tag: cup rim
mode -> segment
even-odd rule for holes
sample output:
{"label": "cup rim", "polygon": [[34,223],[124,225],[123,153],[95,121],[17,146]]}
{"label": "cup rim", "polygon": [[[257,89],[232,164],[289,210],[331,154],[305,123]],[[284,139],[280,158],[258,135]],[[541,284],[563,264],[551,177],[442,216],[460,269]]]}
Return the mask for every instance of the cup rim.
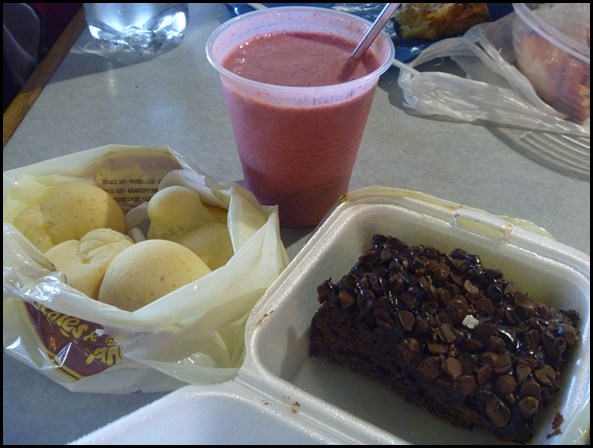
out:
{"label": "cup rim", "polygon": [[390,37],[382,30],[379,35],[387,41],[388,51],[388,56],[376,70],[360,78],[343,83],[323,86],[303,87],[284,86],[265,83],[242,77],[224,68],[214,57],[212,53],[213,45],[216,39],[224,30],[235,22],[243,19],[247,16],[269,13],[271,11],[289,11],[294,10],[301,11],[305,10],[320,11],[331,14],[339,15],[356,20],[370,27],[372,23],[365,19],[350,13],[327,8],[308,6],[288,6],[286,7],[276,7],[257,10],[242,14],[226,21],[216,28],[209,37],[206,44],[206,55],[208,60],[211,64],[220,74],[240,82],[252,85],[258,87],[264,87],[270,89],[305,92],[309,92],[323,90],[332,90],[338,88],[346,88],[357,85],[363,84],[368,81],[380,77],[392,64],[395,54],[395,47]]}

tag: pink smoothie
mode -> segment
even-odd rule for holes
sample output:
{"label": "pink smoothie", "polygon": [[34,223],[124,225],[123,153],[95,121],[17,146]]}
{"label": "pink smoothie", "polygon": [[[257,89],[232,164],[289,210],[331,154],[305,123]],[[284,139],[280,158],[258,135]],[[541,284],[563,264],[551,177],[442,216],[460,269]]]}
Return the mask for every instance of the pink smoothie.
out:
{"label": "pink smoothie", "polygon": [[[298,107],[276,103],[265,96],[245,95],[240,88],[223,81],[225,95],[245,178],[246,187],[251,190],[263,205],[279,205],[281,225],[302,226],[315,225],[340,196],[348,191],[350,178],[373,99],[376,84],[366,88],[353,88],[352,93],[337,101],[326,101],[327,93],[320,97],[321,104],[312,104]],[[357,43],[337,36],[306,33],[261,35],[233,50],[221,63],[225,68],[245,78],[269,84],[297,87],[329,86],[343,83],[365,76],[378,68],[382,62],[369,50],[362,61],[351,65],[350,56]]]}

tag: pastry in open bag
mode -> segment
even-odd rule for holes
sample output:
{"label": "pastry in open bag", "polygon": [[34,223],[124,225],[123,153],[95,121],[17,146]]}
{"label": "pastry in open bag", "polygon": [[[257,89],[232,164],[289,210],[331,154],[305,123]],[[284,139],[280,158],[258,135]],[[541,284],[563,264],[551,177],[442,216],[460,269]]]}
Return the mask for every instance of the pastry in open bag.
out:
{"label": "pastry in open bag", "polygon": [[[233,183],[219,183],[166,147],[148,148],[109,145],[4,173],[4,222],[3,229],[4,267],[3,284],[4,306],[4,346],[8,353],[73,391],[122,393],[172,390],[186,384],[212,384],[233,378],[242,363],[244,348],[244,325],[252,306],[286,266],[287,258],[280,239],[277,208],[260,206],[248,191]],[[55,185],[80,181],[102,186],[127,213],[127,226],[133,236],[146,235],[148,224],[145,204],[159,189],[179,184],[198,193],[205,206],[223,209],[220,215],[227,214],[227,222],[234,255],[225,265],[134,312],[125,311],[94,300],[66,284],[62,275],[37,248],[9,223],[27,206],[42,199]]]}

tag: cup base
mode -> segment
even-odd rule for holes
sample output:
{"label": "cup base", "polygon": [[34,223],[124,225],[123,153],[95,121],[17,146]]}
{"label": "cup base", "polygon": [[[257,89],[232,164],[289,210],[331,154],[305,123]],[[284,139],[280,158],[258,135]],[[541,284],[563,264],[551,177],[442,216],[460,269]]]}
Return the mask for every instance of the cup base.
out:
{"label": "cup base", "polygon": [[246,188],[251,191],[262,205],[278,205],[280,225],[288,227],[307,227],[317,225],[340,197],[348,192],[350,174],[312,186],[283,186],[279,181],[256,171],[247,166],[243,165]]}

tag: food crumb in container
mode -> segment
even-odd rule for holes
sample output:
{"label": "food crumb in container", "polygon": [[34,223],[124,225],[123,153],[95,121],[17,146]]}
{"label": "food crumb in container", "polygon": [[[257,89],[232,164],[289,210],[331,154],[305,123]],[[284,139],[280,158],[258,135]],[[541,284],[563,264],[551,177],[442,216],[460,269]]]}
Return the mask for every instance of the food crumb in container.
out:
{"label": "food crumb in container", "polygon": [[560,412],[556,412],[552,424],[553,432],[547,435],[546,438],[549,439],[554,436],[557,435],[561,434],[561,426],[564,421],[564,418]]}

